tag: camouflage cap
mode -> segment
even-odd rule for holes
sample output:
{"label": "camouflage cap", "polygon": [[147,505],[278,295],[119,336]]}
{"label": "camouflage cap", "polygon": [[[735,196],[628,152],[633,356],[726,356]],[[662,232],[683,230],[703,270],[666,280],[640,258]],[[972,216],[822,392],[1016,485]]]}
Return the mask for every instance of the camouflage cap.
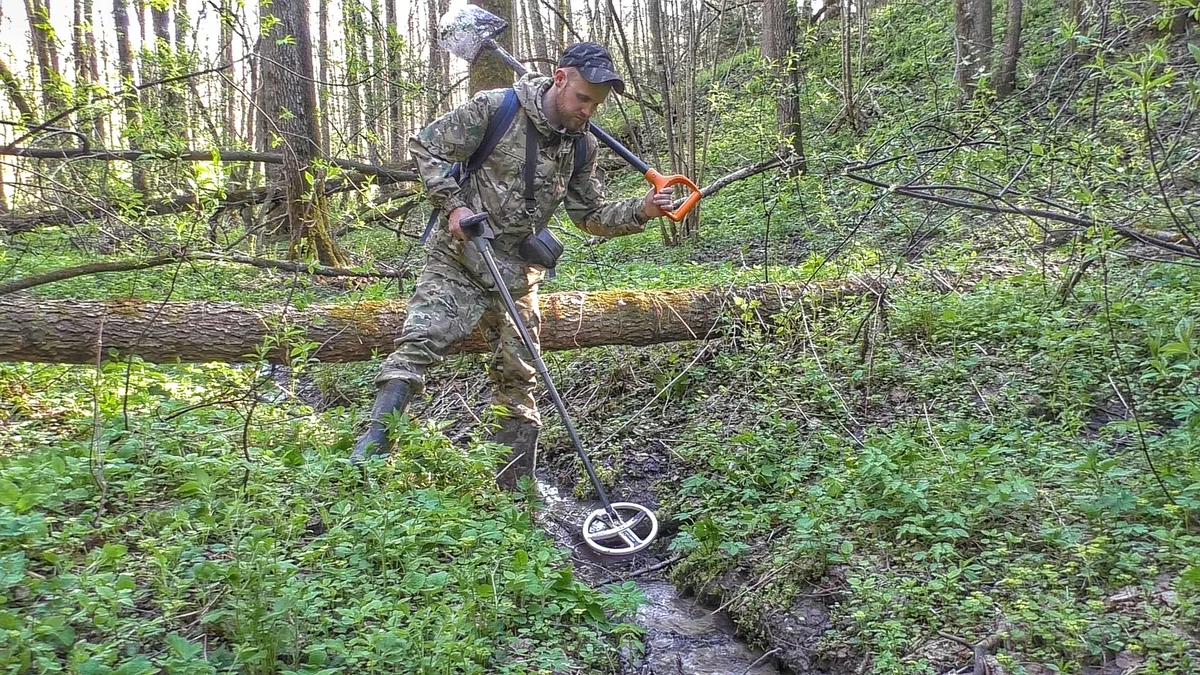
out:
{"label": "camouflage cap", "polygon": [[614,64],[606,48],[596,42],[579,42],[571,45],[563,52],[558,63],[558,68],[569,67],[575,67],[587,81],[593,84],[609,84],[617,94],[623,94],[625,87],[624,82],[616,72]]}

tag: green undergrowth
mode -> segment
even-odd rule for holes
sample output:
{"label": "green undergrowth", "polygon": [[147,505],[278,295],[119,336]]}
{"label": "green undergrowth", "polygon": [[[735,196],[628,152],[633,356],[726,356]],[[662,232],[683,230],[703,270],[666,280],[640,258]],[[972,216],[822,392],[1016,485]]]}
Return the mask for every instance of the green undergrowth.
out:
{"label": "green undergrowth", "polygon": [[[562,552],[538,529],[523,505],[498,492],[491,481],[500,449],[486,444],[455,448],[435,426],[400,425],[393,460],[373,465],[365,482],[345,459],[357,416],[339,408],[318,414],[264,386],[255,397],[244,397],[256,374],[226,366],[156,367],[115,363],[103,368],[0,366],[0,393],[9,404],[0,454],[0,673],[327,673],[350,672],[491,673],[606,672],[615,669],[617,643],[637,638],[637,628],[620,622],[638,601],[630,586],[595,591],[574,578]],[[100,414],[95,427],[89,421],[94,405]]]}
{"label": "green undergrowth", "polygon": [[[1007,639],[993,652],[1009,673],[1077,673],[1120,657],[1150,673],[1191,673],[1200,667],[1200,338],[1200,276],[1186,267],[1111,268],[1107,285],[1099,274],[1084,281],[1064,306],[1041,273],[981,281],[968,292],[948,294],[930,284],[906,285],[888,295],[881,318],[872,299],[823,310],[799,309],[764,325],[747,312],[741,334],[692,364],[693,350],[677,350],[625,398],[595,413],[584,434],[625,427],[608,449],[658,446],[675,479],[661,489],[665,514],[683,525],[671,548],[687,555],[672,575],[682,586],[729,601],[734,618],[750,635],[762,635],[764,617],[813,593],[831,602],[832,625],[817,649],[829,658],[848,649],[873,673],[940,673],[971,661],[945,633],[974,643],[1001,632]],[[660,395],[648,416],[643,405],[649,391]]]}

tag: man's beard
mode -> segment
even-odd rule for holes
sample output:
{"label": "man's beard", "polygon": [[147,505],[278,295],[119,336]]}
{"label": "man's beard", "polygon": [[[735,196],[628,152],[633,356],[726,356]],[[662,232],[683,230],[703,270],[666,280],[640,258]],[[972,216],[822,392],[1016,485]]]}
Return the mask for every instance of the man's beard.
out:
{"label": "man's beard", "polygon": [[559,103],[558,96],[554,96],[552,103],[558,122],[565,130],[573,132],[578,132],[584,127],[586,123],[580,121],[575,117],[568,115],[563,112]]}

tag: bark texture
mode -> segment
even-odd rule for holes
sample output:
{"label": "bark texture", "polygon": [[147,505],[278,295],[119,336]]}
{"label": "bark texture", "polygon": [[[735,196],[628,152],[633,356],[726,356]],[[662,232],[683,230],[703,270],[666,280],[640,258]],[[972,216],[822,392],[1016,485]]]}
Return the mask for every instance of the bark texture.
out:
{"label": "bark texture", "polygon": [[[0,298],[0,348],[0,361],[94,363],[98,336],[102,335],[105,354],[114,349],[119,356],[134,354],[149,362],[245,362],[274,328],[285,324],[306,327],[307,339],[319,344],[314,357],[326,362],[362,361],[391,351],[392,340],[400,335],[405,315],[403,302],[365,302],[353,305],[315,306],[304,309],[207,302],[157,302],[141,300],[73,301],[11,296]],[[772,284],[734,289],[713,288],[642,291],[564,292],[541,297],[543,350],[560,350],[618,344],[641,345],[700,339],[719,334],[728,323],[725,319],[739,314],[732,300],[735,295],[761,304],[754,310],[764,320],[801,302],[822,303],[875,291],[868,280],[852,278],[829,284]],[[456,351],[481,353],[489,350],[478,332],[458,346]]]}

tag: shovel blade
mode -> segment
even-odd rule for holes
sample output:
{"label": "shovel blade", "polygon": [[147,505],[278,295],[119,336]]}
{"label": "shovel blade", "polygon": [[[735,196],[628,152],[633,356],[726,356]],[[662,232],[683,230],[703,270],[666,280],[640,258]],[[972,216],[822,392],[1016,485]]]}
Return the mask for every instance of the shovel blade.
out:
{"label": "shovel blade", "polygon": [[508,28],[507,21],[475,5],[460,3],[451,6],[439,22],[439,44],[449,52],[470,62],[474,62],[481,50]]}

